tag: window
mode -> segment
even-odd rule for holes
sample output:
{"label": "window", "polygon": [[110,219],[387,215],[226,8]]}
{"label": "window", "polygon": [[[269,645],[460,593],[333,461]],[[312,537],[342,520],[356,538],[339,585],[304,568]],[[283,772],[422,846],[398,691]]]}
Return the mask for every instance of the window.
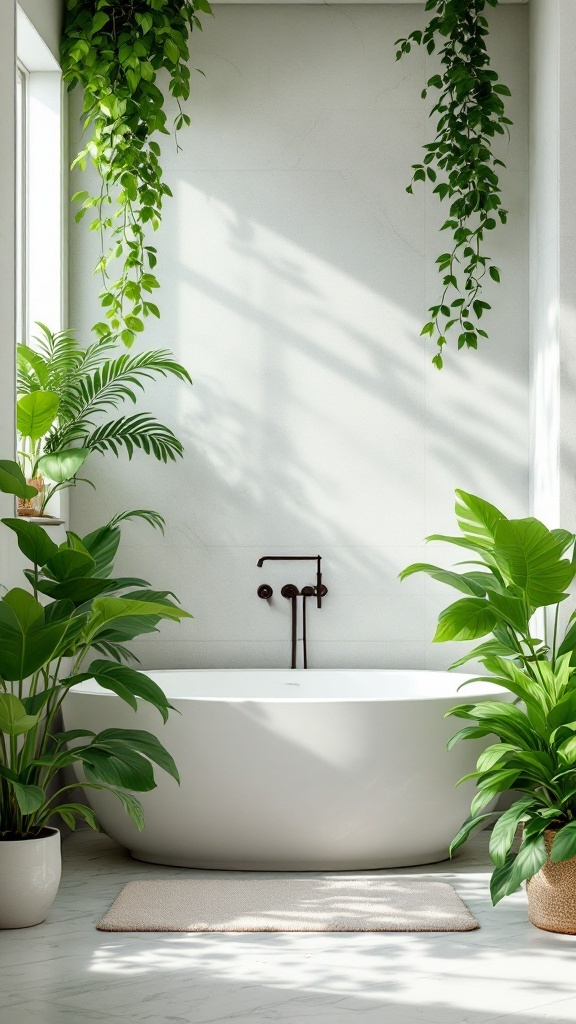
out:
{"label": "window", "polygon": [[17,342],[25,342],[28,337],[27,310],[27,229],[28,196],[27,181],[27,72],[20,63],[17,68],[16,108],[17,112],[16,135],[16,338]]}
{"label": "window", "polygon": [[54,57],[22,10],[17,7],[17,46],[18,58],[17,81],[17,218],[17,342],[29,343],[36,321],[44,321],[54,332],[63,328],[63,282],[64,278],[63,221],[62,86],[60,69]]}

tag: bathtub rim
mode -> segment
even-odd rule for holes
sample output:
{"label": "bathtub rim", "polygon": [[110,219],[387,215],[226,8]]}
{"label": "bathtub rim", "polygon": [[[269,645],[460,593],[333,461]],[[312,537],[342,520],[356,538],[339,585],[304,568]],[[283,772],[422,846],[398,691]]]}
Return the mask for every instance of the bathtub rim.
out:
{"label": "bathtub rim", "polygon": [[[445,670],[419,669],[340,669],[324,668],[320,669],[258,668],[230,668],[152,669],[148,670],[138,667],[136,671],[141,671],[160,685],[170,702],[191,703],[223,703],[318,704],[345,703],[404,704],[437,702],[466,703],[477,700],[498,699],[510,700],[511,692],[495,683],[482,683],[476,674],[449,672]],[[346,695],[309,695],[295,692],[278,694],[266,693],[255,694],[171,693],[169,688],[162,681],[171,676],[208,676],[212,674],[228,676],[264,676],[268,674],[282,679],[284,684],[296,687],[301,684],[287,682],[291,678],[299,676],[310,681],[315,677],[353,674],[368,677],[387,675],[398,677],[412,677],[420,675],[454,681],[454,689],[450,692],[394,695],[380,694],[363,695],[358,693]],[[101,686],[92,678],[70,688],[69,694],[120,699],[117,694]],[[136,698],[139,703],[146,703],[142,698]],[[467,681],[476,681],[464,686]]]}

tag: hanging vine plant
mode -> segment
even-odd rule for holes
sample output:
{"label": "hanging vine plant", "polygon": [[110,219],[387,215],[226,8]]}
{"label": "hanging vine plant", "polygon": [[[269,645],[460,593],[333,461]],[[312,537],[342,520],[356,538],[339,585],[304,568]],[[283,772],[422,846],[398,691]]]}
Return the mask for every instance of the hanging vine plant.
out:
{"label": "hanging vine plant", "polygon": [[502,207],[500,182],[496,168],[506,165],[493,154],[493,139],[508,132],[512,123],[505,113],[503,97],[510,96],[510,91],[491,67],[486,45],[489,24],[483,14],[486,6],[498,7],[498,0],[428,0],[424,10],[435,12],[427,27],[397,41],[397,60],[409,53],[413,44],[425,46],[430,55],[438,48],[443,72],[432,76],[422,94],[425,99],[428,89],[436,89],[440,94],[429,116],[438,115],[435,140],[425,145],[426,155],[421,163],[414,164],[412,182],[406,190],[411,193],[414,182],[430,180],[439,199],[449,203],[449,215],[441,229],[452,233],[452,245],[436,260],[442,280],[442,291],[439,301],[429,308],[430,318],[420,333],[435,340],[438,350],[432,361],[440,370],[443,365],[442,351],[451,332],[457,333],[457,348],[477,348],[479,338],[488,338],[487,332],[478,325],[484,313],[492,307],[482,296],[485,277],[500,282],[500,271],[483,249],[486,235],[507,220],[507,211]]}
{"label": "hanging vine plant", "polygon": [[161,314],[150,296],[160,286],[154,271],[157,261],[157,249],[148,243],[148,228],[157,229],[161,222],[163,199],[172,193],[164,181],[160,162],[161,150],[155,133],[170,135],[163,95],[155,80],[163,68],[169,75],[169,91],[179,107],[172,128],[175,134],[191,120],[181,107],[190,94],[190,78],[188,41],[191,30],[202,28],[197,12],[212,13],[208,0],[67,0],[61,54],[63,77],[70,90],[79,84],[84,90],[84,130],[90,129],[90,139],[73,163],[84,169],[91,160],[99,175],[99,188],[96,195],[87,190],[76,193],[71,199],[81,204],[75,218],[79,222],[89,211],[95,214],[89,227],[100,234],[101,249],[95,272],[103,279],[100,299],[105,312],[104,319],[93,327],[98,337],[119,339],[129,348],[144,327],[144,318]]}

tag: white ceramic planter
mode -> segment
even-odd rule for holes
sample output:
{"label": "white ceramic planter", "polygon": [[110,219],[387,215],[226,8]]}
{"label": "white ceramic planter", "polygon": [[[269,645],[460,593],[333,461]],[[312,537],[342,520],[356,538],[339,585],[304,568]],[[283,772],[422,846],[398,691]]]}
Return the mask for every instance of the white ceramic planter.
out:
{"label": "white ceramic planter", "polygon": [[60,835],[58,829],[46,828],[40,838],[34,839],[0,841],[0,929],[11,929],[29,927],[40,923],[45,920],[47,913],[57,894],[61,875],[61,858]]}

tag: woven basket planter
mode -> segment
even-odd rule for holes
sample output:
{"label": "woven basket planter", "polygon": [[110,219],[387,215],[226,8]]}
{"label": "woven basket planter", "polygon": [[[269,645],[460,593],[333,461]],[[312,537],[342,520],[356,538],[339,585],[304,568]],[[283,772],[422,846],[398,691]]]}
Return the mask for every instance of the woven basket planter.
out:
{"label": "woven basket planter", "polygon": [[[576,856],[572,860],[556,863],[548,860],[538,873],[526,881],[529,919],[532,924],[541,929],[564,934],[576,934]],[[549,854],[556,832],[550,830],[544,833],[547,848]]]}

